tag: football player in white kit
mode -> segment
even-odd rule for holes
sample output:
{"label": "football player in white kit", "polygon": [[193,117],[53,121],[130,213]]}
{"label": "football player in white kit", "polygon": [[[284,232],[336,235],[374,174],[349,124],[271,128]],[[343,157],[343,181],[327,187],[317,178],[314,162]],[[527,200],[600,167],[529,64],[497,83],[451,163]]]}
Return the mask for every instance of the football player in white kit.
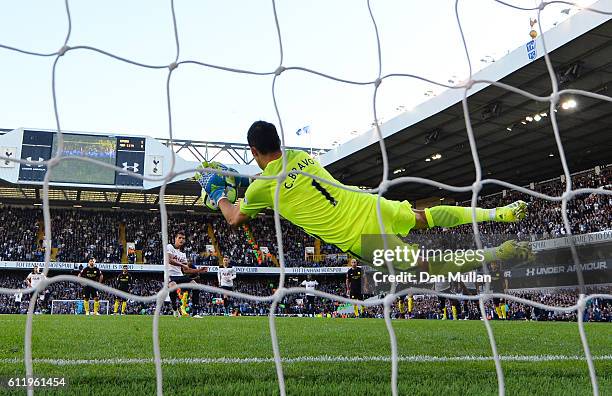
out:
{"label": "football player in white kit", "polygon": [[[187,254],[181,250],[185,243],[185,232],[181,230],[175,233],[174,244],[167,244],[167,252],[169,265],[168,269],[169,279],[169,287],[172,287],[178,284],[185,283],[197,283],[185,274],[191,274],[203,272],[205,269],[198,269],[190,268],[188,264]],[[172,306],[173,314],[176,318],[181,316],[178,309],[178,294],[176,290],[170,293],[170,298]]]}
{"label": "football player in white kit", "polygon": [[43,281],[46,278],[44,274],[40,272],[40,269],[38,265],[35,265],[31,273],[27,276],[26,281],[28,285],[28,287],[33,287],[31,288],[37,287],[39,283]]}
{"label": "football player in white kit", "polygon": [[[31,273],[29,273],[26,279],[26,284],[27,282],[28,287],[35,288],[46,278],[44,274],[40,272],[40,269],[38,265],[35,265]],[[42,303],[44,300],[46,295],[43,291],[39,291],[39,299]]]}
{"label": "football player in white kit", "polygon": [[301,286],[304,286],[306,289],[306,313],[311,316],[314,315],[315,311],[314,307],[315,303],[315,294],[311,292],[319,285],[317,281],[313,279],[311,274],[308,274],[306,280],[302,281]]}
{"label": "football player in white kit", "polygon": [[[222,265],[219,269],[217,274],[218,278],[219,287],[225,290],[233,291],[234,287],[234,280],[236,277],[236,269],[230,265],[230,259],[228,255],[224,255]],[[224,309],[226,316],[232,312],[231,301],[227,294],[223,294]]]}

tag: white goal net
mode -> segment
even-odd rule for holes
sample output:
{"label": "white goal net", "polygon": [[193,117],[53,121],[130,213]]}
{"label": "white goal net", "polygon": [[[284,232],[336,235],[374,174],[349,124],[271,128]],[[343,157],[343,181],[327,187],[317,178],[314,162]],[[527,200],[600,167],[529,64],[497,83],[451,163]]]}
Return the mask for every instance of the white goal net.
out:
{"label": "white goal net", "polygon": [[[369,1],[360,2],[371,18],[371,28],[378,50],[377,73],[366,81],[352,81],[303,67],[289,66],[284,63],[284,46],[275,1],[271,2],[279,49],[277,66],[265,72],[241,69],[189,60],[181,57],[179,32],[175,15],[175,1],[169,1],[168,13],[173,24],[175,55],[162,64],[146,64],[91,46],[74,44],[71,39],[70,1],[65,0],[67,21],[65,38],[53,53],[38,53],[25,48],[17,48],[0,43],[0,49],[37,57],[46,57],[53,60],[51,90],[58,140],[58,146],[51,159],[45,162],[48,169],[45,176],[42,195],[46,247],[51,246],[52,233],[49,194],[49,183],[54,170],[63,160],[84,161],[116,171],[127,172],[120,168],[84,157],[70,157],[62,155],[63,149],[61,105],[57,93],[56,68],[74,51],[90,51],[118,62],[145,69],[167,70],[167,81],[164,95],[167,104],[168,136],[171,142],[175,137],[173,131],[171,91],[173,74],[180,72],[182,65],[189,64],[198,66],[205,70],[214,69],[228,73],[272,76],[271,93],[277,117],[276,123],[279,128],[283,153],[286,145],[283,119],[278,106],[277,83],[288,70],[341,83],[372,87],[372,100],[373,124],[379,140],[383,170],[380,183],[376,189],[360,191],[375,194],[381,197],[393,186],[403,183],[425,184],[454,192],[472,192],[473,228],[478,249],[482,249],[475,211],[479,194],[485,184],[493,184],[525,193],[538,198],[561,203],[566,234],[571,235],[571,229],[566,210],[568,202],[578,194],[601,194],[612,195],[612,191],[603,188],[573,189],[571,172],[567,164],[561,135],[554,110],[564,94],[581,95],[612,103],[612,98],[598,93],[572,89],[560,90],[546,47],[546,36],[541,30],[537,41],[543,50],[550,77],[550,93],[543,97],[499,82],[473,79],[472,65],[463,31],[459,10],[461,1],[455,3],[456,22],[469,69],[469,78],[459,85],[435,81],[400,71],[391,75],[382,75],[381,43],[377,22]],[[381,84],[391,77],[421,80],[445,88],[462,91],[466,130],[476,175],[473,184],[466,186],[448,185],[424,178],[412,177],[401,177],[390,180],[389,163],[377,109],[377,98]],[[547,104],[565,180],[565,192],[560,196],[551,196],[499,180],[487,178],[482,174],[479,155],[468,108],[468,93],[473,87],[492,85],[524,96],[538,102]],[[277,334],[274,312],[285,296],[291,294],[303,294],[307,290],[297,287],[285,288],[285,267],[282,232],[279,212],[275,209],[274,218],[280,263],[279,285],[274,295],[263,297],[224,291],[212,286],[198,285],[178,285],[172,288],[165,286],[154,295],[146,297],[128,294],[108,286],[70,275],[60,275],[42,281],[36,288],[21,290],[25,293],[32,293],[25,328],[25,370],[27,376],[33,376],[32,345],[33,314],[37,295],[52,283],[65,281],[80,283],[129,300],[156,303],[152,329],[157,395],[163,395],[162,359],[159,334],[159,317],[168,293],[181,287],[194,288],[215,293],[225,293],[234,297],[271,304],[269,325],[280,395],[286,395],[285,378]],[[494,333],[485,313],[485,301],[493,297],[500,297],[547,310],[559,312],[577,312],[578,329],[589,371],[593,394],[599,394],[598,381],[583,323],[583,312],[588,301],[596,297],[612,299],[611,295],[580,295],[577,304],[568,307],[548,306],[506,294],[485,293],[475,296],[458,296],[462,299],[478,301],[489,339],[497,377],[499,393],[505,394],[505,381]],[[384,307],[384,317],[391,347],[390,366],[391,394],[398,395],[398,346],[390,315],[392,305],[397,298],[409,294],[426,294],[457,298],[457,295],[448,295],[429,290],[406,289],[399,292],[392,286],[391,292],[383,298],[370,299],[364,302],[318,291],[310,291],[319,296],[345,303]],[[192,175],[196,169],[175,173],[175,158],[173,157],[168,174],[163,179],[128,172],[133,177],[154,181],[164,180],[159,195],[159,207],[161,219],[162,241],[169,241],[165,194],[167,184],[178,175]],[[522,10],[531,10],[541,22],[541,11],[551,3],[574,4],[566,1],[543,1],[532,7],[518,7],[509,2],[497,1],[503,5]],[[280,186],[288,174],[286,159],[283,155],[283,171],[275,177],[278,181],[275,196],[275,208],[279,207]],[[54,301],[53,310],[72,309],[75,302]],[[52,249],[45,250],[44,274],[48,273]],[[25,164],[41,164],[34,161],[0,157],[0,159]],[[164,254],[164,285],[168,285],[168,259]],[[382,235],[385,234],[381,218],[380,198],[377,204],[377,212]],[[611,14],[612,10],[585,8],[588,12]],[[301,171],[291,172],[318,179],[320,183],[331,183]],[[18,290],[1,288],[0,293],[15,294]],[[235,173],[204,169],[230,176],[239,176]],[[578,258],[572,241],[573,259],[578,265]],[[394,268],[389,264],[387,272],[394,274]],[[338,184],[337,188],[350,189]],[[579,269],[577,278],[582,281]],[[34,394],[30,388],[28,394]]]}

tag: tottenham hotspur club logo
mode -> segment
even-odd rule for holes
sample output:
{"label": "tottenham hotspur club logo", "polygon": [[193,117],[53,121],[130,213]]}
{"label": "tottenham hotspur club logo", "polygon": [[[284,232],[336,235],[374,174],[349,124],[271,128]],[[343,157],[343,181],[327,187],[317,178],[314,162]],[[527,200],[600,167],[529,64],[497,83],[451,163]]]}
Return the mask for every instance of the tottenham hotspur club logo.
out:
{"label": "tottenham hotspur club logo", "polygon": [[138,173],[139,171],[139,163],[133,163],[133,165],[128,165],[128,162],[124,162],[122,163],[123,167],[123,170],[130,171],[134,173]]}
{"label": "tottenham hotspur club logo", "polygon": [[[13,153],[12,152],[6,151],[5,153],[5,157],[9,158],[11,157]],[[4,162],[4,164],[8,166],[10,162],[8,159],[5,159]]]}

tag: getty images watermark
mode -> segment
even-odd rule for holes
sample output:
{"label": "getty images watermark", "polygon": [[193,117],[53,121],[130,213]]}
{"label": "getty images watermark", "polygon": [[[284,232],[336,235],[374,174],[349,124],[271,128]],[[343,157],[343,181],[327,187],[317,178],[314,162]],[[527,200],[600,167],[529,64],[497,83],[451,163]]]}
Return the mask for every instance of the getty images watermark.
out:
{"label": "getty images watermark", "polygon": [[418,272],[410,271],[401,271],[393,275],[384,273],[380,271],[374,272],[373,279],[376,285],[383,283],[401,283],[424,284],[455,282],[472,283],[491,283],[491,275],[479,274],[472,271],[465,273],[464,265],[469,264],[470,269],[477,267],[485,262],[485,250],[481,249],[425,249],[414,246],[403,245],[390,249],[372,249],[371,254],[371,261],[374,266],[381,267],[390,262],[394,268],[406,268],[417,269],[421,263],[428,263],[439,265],[443,268],[452,266],[455,271],[449,271],[439,274],[432,274],[427,270],[422,270]]}

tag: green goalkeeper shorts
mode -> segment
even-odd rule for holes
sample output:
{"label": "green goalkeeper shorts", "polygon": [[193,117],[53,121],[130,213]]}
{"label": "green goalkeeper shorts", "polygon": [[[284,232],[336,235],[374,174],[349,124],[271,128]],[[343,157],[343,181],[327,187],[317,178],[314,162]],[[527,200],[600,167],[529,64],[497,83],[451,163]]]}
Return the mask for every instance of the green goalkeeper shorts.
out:
{"label": "green goalkeeper shorts", "polygon": [[[387,237],[388,248],[392,249],[398,246],[408,245],[397,236],[405,237],[416,224],[416,216],[409,201],[400,201],[388,200],[383,197],[380,201],[381,213],[384,226],[384,232]],[[378,220],[376,205],[373,206],[361,231],[361,235],[380,235],[381,232]],[[362,238],[358,238],[348,251],[359,257],[363,258],[362,251]],[[382,236],[379,243],[381,250],[383,247]]]}

